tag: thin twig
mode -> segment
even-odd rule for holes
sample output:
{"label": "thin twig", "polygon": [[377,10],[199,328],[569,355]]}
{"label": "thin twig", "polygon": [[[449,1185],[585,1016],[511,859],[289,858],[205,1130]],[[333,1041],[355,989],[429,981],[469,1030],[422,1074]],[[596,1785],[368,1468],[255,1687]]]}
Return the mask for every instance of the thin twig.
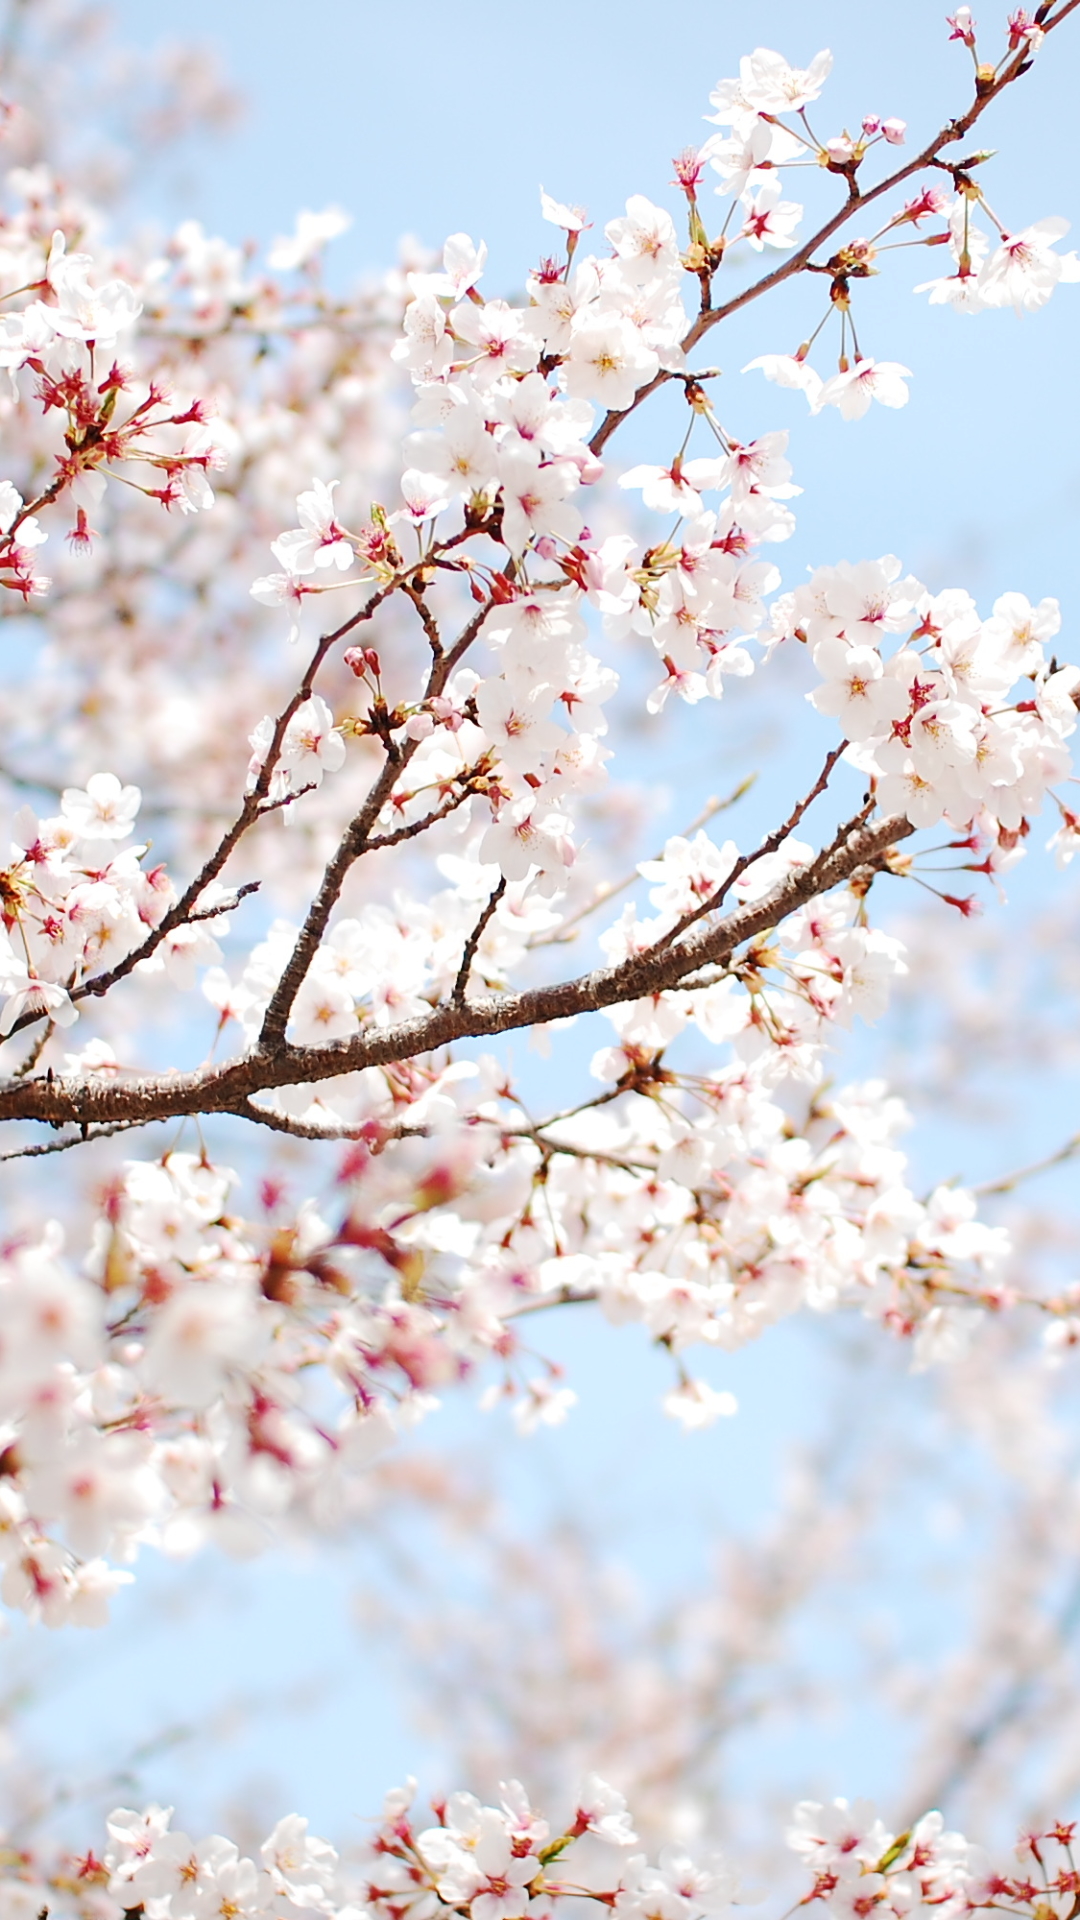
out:
{"label": "thin twig", "polygon": [[13,1069],[12,1078],[16,1080],[22,1079],[31,1074],[38,1063],[46,1045],[56,1030],[55,1021],[51,1019],[46,1021],[40,1032],[36,1036],[29,1052],[24,1060]]}
{"label": "thin twig", "polygon": [[308,1141],[332,1141],[355,1140],[368,1137],[370,1129],[366,1123],[357,1125],[333,1124],[323,1127],[298,1121],[274,1110],[259,1106],[252,1099],[239,1103],[232,1111],[235,1116],[291,1137]]}
{"label": "thin twig", "polygon": [[506,890],[507,883],[506,878],[502,876],[490,896],[468,938],[451,995],[451,1003],[464,1004],[469,979],[480,941]]}
{"label": "thin twig", "polygon": [[[739,857],[724,880],[708,900],[683,915],[658,943],[662,948],[678,939],[691,925],[719,909],[733,885],[754,864],[764,857],[777,851],[792,832],[812,803],[824,790],[832,771],[848,744],[846,738],[828,754],[821,772],[813,787],[793,808],[785,822],[766,837],[755,851]],[[837,841],[866,816],[866,808],[840,829]]]}
{"label": "thin twig", "polygon": [[0,1163],[61,1153],[97,1140],[140,1128],[149,1123],[141,1118],[85,1127],[77,1135],[60,1140],[34,1144],[21,1148],[0,1153]]}
{"label": "thin twig", "polygon": [[430,646],[433,658],[440,658],[443,650],[439,628],[424,599],[422,590],[410,582],[403,583],[403,591],[418,613]]}
{"label": "thin twig", "polygon": [[[316,675],[332,645],[362,620],[370,618],[392,589],[388,586],[370,597],[364,608],[342,625],[319,640],[300,683],[277,718],[266,758],[250,793],[246,794],[241,809],[189,886],[138,947],[113,966],[71,990],[72,1001],[106,995],[117,982],[131,973],[140,961],[150,957],[169,934],[189,922],[201,894],[220,873],[240,841],[262,812],[290,719],[311,693]],[[14,1023],[11,1031],[15,1034],[42,1016],[27,1013]]]}
{"label": "thin twig", "polygon": [[[447,818],[480,789],[474,784],[465,784],[455,793],[451,795],[436,809],[411,824],[384,835],[372,836],[366,843],[366,852],[372,852],[395,846],[414,838]],[[477,769],[473,768],[463,778],[468,782],[478,777]]]}
{"label": "thin twig", "polygon": [[971,1190],[976,1196],[984,1197],[1010,1192],[1021,1183],[1071,1159],[1080,1149],[1080,1133],[1073,1136],[1060,1148],[1048,1157],[1024,1167],[1006,1176],[974,1186]]}
{"label": "thin twig", "polygon": [[[597,910],[637,881],[640,876],[639,868],[635,867],[618,882],[600,888],[593,899],[567,919],[552,933],[527,942],[529,950],[534,951],[544,946],[562,943],[569,932]],[[680,837],[688,838],[706,825],[712,818],[736,804],[749,790],[758,776],[752,773],[724,798],[712,797],[697,816],[682,832]],[[663,858],[662,850],[650,857],[656,862]]]}

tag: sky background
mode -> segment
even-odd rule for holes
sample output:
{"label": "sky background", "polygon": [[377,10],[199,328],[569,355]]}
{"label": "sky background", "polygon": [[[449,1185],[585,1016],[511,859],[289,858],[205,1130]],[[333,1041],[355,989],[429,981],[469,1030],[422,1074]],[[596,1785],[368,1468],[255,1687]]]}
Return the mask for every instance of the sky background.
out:
{"label": "sky background", "polygon": [[[386,269],[406,232],[433,246],[462,228],[491,246],[487,290],[513,295],[553,235],[539,220],[538,187],[589,207],[598,232],[636,191],[676,208],[670,156],[704,137],[709,88],[759,42],[801,64],[831,45],[837,66],[813,122],[826,135],[872,111],[907,118],[913,143],[968,101],[971,63],[946,37],[942,6],[921,0],[771,0],[769,6],[596,0],[380,6],[361,0],[199,0],[125,0],[113,8],[120,46],[146,46],[179,35],[212,43],[249,104],[237,130],[140,194],[140,213],[165,224],[195,213],[210,230],[265,247],[304,207],[345,206],[355,222],[333,251],[337,280]],[[1063,289],[1043,314],[1021,320],[1009,311],[965,320],[910,296],[942,257],[899,253],[859,309],[865,350],[913,368],[911,405],[848,426],[834,412],[810,421],[803,402],[737,370],[761,350],[792,350],[819,317],[805,287],[740,320],[708,350],[725,367],[720,414],[738,438],[789,425],[796,480],[805,486],[796,538],[777,555],[792,586],[808,565],[893,551],[933,587],[965,583],[985,606],[1008,587],[1061,599],[1068,624],[1080,600],[1076,526],[1080,497],[1075,371],[1080,289]],[[354,1626],[352,1598],[363,1546],[356,1542],[241,1569],[206,1556],[182,1571],[145,1560],[138,1590],[105,1634],[55,1643],[17,1629],[10,1647],[11,1684],[36,1690],[31,1738],[75,1779],[89,1779],[164,1726],[210,1736],[146,1762],[143,1780],[195,1825],[218,1816],[237,1780],[269,1777],[267,1823],[294,1804],[321,1830],[346,1835],[404,1770],[433,1770],[432,1748],[408,1725],[395,1675]],[[678,1586],[701,1572],[715,1528],[745,1525],[770,1507],[787,1443],[814,1434],[828,1374],[827,1346],[816,1329],[783,1328],[713,1373],[741,1396],[739,1419],[687,1439],[655,1407],[669,1376],[642,1337],[564,1315],[544,1330],[544,1350],[565,1356],[582,1403],[567,1429],[517,1444],[501,1419],[494,1432],[523,1511],[539,1513],[583,1495],[622,1526],[621,1549],[644,1581]],[[995,210],[1014,229],[1050,212],[1078,218],[1074,138],[1078,22],[992,116],[977,142],[1002,150],[985,177]],[[869,1709],[839,1726],[832,1749],[793,1755],[823,1791],[857,1792],[887,1785],[897,1758]],[[678,793],[674,753],[656,763],[672,832],[745,771],[747,742],[719,763],[699,732]],[[1070,1127],[1059,1099],[1032,1113],[1014,1159],[1052,1147]],[[474,1442],[481,1418],[464,1398],[429,1423],[426,1441]],[[1019,926],[1048,880],[1036,859],[1013,892]],[[821,735],[801,735],[785,779],[821,758]],[[636,425],[623,450],[628,463],[649,445]],[[930,1159],[944,1148],[930,1127]]]}

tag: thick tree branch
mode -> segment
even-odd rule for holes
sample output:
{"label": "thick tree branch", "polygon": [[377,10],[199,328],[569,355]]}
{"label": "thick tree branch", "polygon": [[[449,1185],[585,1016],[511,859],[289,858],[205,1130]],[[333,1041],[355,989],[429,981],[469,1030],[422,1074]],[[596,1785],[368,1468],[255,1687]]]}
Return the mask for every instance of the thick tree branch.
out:
{"label": "thick tree branch", "polygon": [[284,1085],[315,1084],[371,1066],[385,1065],[435,1051],[459,1039],[487,1037],[586,1013],[667,991],[705,966],[722,965],[744,944],[910,835],[914,829],[904,816],[896,813],[849,830],[807,867],[793,870],[763,898],[733,910],[720,921],[667,948],[656,947],[566,981],[517,993],[483,996],[464,1004],[447,1001],[420,1016],[386,1027],[366,1026],[355,1036],[316,1047],[258,1046],[231,1062],[189,1073],[101,1080],[53,1076],[0,1086],[0,1119],[34,1119],[53,1126],[140,1123],[192,1113],[235,1112],[257,1092]]}

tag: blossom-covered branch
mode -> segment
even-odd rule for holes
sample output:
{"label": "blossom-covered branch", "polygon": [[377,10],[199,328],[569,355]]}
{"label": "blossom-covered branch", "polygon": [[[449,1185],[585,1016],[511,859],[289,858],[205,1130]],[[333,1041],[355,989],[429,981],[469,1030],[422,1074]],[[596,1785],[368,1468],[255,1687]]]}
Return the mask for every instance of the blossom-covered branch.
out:
{"label": "blossom-covered branch", "polygon": [[[741,440],[691,348],[745,303],[803,269],[827,302],[814,338],[753,364],[849,420],[907,400],[906,369],[860,350],[857,290],[903,234],[956,269],[928,285],[935,303],[1031,310],[1080,273],[1055,217],[1006,230],[982,191],[982,157],[943,158],[1074,8],[1013,15],[999,60],[985,60],[967,16],[954,33],[976,60],[976,100],[912,160],[864,192],[859,173],[875,145],[900,146],[903,123],[867,114],[858,134],[812,135],[831,56],[802,69],[760,47],[711,96],[720,132],[675,164],[688,224],[636,193],[587,253],[585,213],[542,196],[541,214],[561,237],[514,302],[482,292],[487,249],[464,233],[355,298],[330,297],[317,267],[343,216],[305,213],[261,270],[187,222],[160,256],[71,253],[95,224],[55,181],[13,175],[0,231],[0,352],[14,385],[0,507],[12,631],[43,640],[18,717],[58,800],[16,814],[0,874],[0,1111],[21,1162],[80,1143],[106,1163],[97,1199],[69,1223],[28,1216],[2,1250],[0,1545],[5,1600],[52,1622],[96,1618],[142,1544],[250,1543],[347,1507],[350,1478],[447,1383],[481,1371],[526,1426],[563,1417],[573,1391],[526,1347],[518,1323],[560,1305],[594,1300],[611,1321],[642,1322],[672,1364],[667,1410],[690,1427],[732,1411],[731,1395],[687,1371],[687,1349],[729,1350],[792,1312],[857,1311],[910,1345],[917,1366],[960,1353],[986,1314],[1027,1299],[1060,1354],[1080,1325],[1075,1289],[1021,1290],[1010,1273],[1008,1238],[956,1183],[918,1193],[897,1142],[906,1114],[881,1081],[834,1087],[832,1052],[847,1026],[879,1017],[907,964],[900,939],[870,921],[884,887],[962,873],[944,906],[965,916],[1022,854],[1041,806],[1056,807],[1059,860],[1080,843],[1066,798],[1080,671],[1057,660],[1058,605],[1006,592],[984,613],[962,587],[932,591],[891,555],[823,564],[787,592],[771,554],[794,529],[788,436],[769,425]],[[716,808],[609,891],[605,874],[655,716],[726,700],[782,648],[810,663],[814,777],[779,781],[764,831],[722,841],[706,831]],[[529,1030],[544,1045],[575,1022],[557,1110],[536,1121],[528,1076],[473,1044]],[[618,422],[667,382],[682,385],[681,419],[657,416],[655,458],[619,474],[607,467]],[[226,1163],[231,1122],[245,1149],[304,1142],[309,1191],[289,1201],[270,1157],[248,1205]],[[143,1160],[105,1161],[108,1134],[207,1115],[215,1126]],[[800,247],[801,206],[780,196],[784,168],[806,167],[845,203]],[[717,305],[720,267],[767,246],[787,255],[778,271]],[[825,261],[817,258],[843,225],[922,172],[920,191]],[[33,559],[60,514],[75,519],[49,595]],[[711,172],[729,211],[710,238],[701,193]],[[810,364],[828,325],[839,336],[835,374]],[[161,823],[167,861],[135,836],[145,817]],[[560,960],[573,938],[591,942],[571,973]]]}

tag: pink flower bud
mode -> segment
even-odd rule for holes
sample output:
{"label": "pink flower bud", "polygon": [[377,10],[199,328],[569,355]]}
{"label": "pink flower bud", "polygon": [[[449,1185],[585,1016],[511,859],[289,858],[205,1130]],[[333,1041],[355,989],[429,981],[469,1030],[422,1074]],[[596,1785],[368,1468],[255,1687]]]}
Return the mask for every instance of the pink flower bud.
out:
{"label": "pink flower bud", "polygon": [[463,724],[464,716],[446,696],[433,696],[428,705],[431,712],[440,725],[447,727],[452,732],[458,731]]}

